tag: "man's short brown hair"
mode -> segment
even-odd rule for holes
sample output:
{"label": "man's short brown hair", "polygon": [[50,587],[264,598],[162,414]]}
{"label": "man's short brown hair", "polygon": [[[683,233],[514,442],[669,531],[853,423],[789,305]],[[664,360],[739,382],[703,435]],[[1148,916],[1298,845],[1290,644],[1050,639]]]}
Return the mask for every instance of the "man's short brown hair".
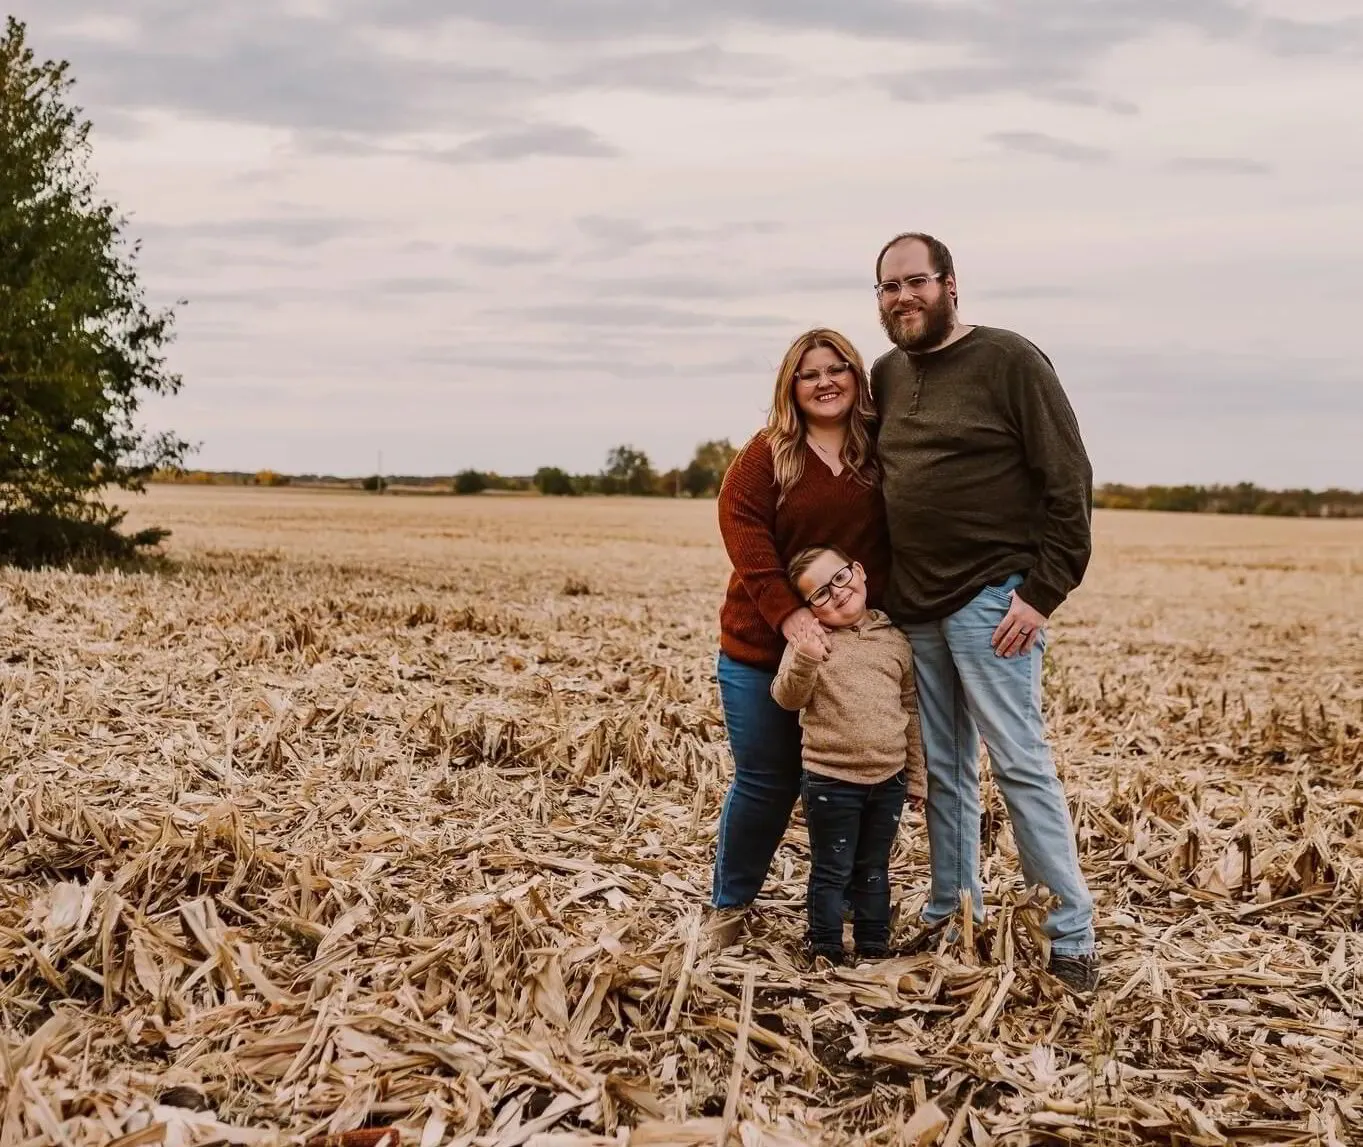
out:
{"label": "man's short brown hair", "polygon": [[894,237],[883,246],[876,259],[875,272],[876,282],[881,281],[883,260],[891,248],[905,241],[916,240],[923,243],[927,247],[933,271],[945,278],[955,278],[954,263],[950,250],[945,244],[931,235],[921,232],[904,232]]}
{"label": "man's short brown hair", "polygon": [[798,587],[798,580],[823,553],[832,553],[848,565],[853,564],[853,560],[840,547],[830,544],[818,544],[803,549],[793,556],[788,563],[786,573],[792,585]]}

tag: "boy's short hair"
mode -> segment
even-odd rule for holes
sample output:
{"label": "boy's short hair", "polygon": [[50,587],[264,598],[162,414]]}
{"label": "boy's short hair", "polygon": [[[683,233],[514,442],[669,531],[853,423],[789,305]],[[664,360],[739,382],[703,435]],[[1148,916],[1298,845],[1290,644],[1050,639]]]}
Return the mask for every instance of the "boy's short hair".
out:
{"label": "boy's short hair", "polygon": [[803,575],[819,556],[825,553],[832,553],[848,564],[852,564],[854,560],[838,546],[831,544],[818,544],[803,549],[793,556],[788,563],[786,570],[788,578],[792,585],[797,585],[799,578]]}

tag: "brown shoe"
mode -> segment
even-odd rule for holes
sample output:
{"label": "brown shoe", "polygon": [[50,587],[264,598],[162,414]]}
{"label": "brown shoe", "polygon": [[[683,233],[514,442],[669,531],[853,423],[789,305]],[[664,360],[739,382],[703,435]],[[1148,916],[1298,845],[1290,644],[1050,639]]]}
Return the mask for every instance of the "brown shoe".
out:
{"label": "brown shoe", "polygon": [[736,944],[745,929],[749,910],[746,906],[740,908],[710,909],[702,926],[701,950],[712,953],[724,950]]}
{"label": "brown shoe", "polygon": [[1089,994],[1096,990],[1099,982],[1099,958],[1095,952],[1084,955],[1072,955],[1053,954],[1049,962],[1048,971],[1072,991],[1081,995]]}

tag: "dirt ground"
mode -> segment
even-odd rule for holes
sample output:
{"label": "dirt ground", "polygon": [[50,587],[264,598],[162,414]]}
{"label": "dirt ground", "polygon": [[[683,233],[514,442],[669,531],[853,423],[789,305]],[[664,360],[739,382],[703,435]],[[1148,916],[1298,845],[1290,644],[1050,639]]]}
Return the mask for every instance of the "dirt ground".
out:
{"label": "dirt ground", "polygon": [[[729,771],[713,674],[717,608],[727,570],[709,501],[398,496],[158,486],[134,505],[128,524],[172,527],[168,569],[141,574],[0,573],[0,1145],[270,1143],[360,1131],[341,1142],[521,1146],[846,1143],[1363,1144],[1363,620],[1363,523],[1100,512],[1089,579],[1057,617],[1046,675],[1053,738],[1097,904],[1104,988],[1089,1006],[1070,1000],[1047,975],[1000,799],[986,780],[987,923],[965,940],[875,965],[811,973],[798,954],[807,845],[797,817],[744,946],[714,954],[697,942],[718,813]],[[925,894],[928,855],[920,818],[907,816],[892,869],[903,939]]]}

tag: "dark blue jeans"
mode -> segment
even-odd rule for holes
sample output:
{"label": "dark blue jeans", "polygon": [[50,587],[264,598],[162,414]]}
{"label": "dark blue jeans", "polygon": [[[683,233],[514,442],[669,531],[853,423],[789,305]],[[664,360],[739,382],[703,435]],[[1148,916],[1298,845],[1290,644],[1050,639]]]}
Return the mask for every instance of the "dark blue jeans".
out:
{"label": "dark blue jeans", "polygon": [[727,794],[719,824],[711,903],[717,908],[745,907],[758,896],[801,790],[801,732],[798,713],[781,709],[769,695],[774,673],[733,660],[721,652],[716,667],[729,744],[735,764],[734,778]]}
{"label": "dark blue jeans", "polygon": [[808,891],[809,943],[816,952],[842,952],[844,901],[850,902],[853,914],[854,941],[858,950],[885,947],[890,940],[890,907],[889,860],[906,796],[906,774],[904,770],[877,785],[856,784],[807,772],[803,778],[803,799],[812,855]]}

